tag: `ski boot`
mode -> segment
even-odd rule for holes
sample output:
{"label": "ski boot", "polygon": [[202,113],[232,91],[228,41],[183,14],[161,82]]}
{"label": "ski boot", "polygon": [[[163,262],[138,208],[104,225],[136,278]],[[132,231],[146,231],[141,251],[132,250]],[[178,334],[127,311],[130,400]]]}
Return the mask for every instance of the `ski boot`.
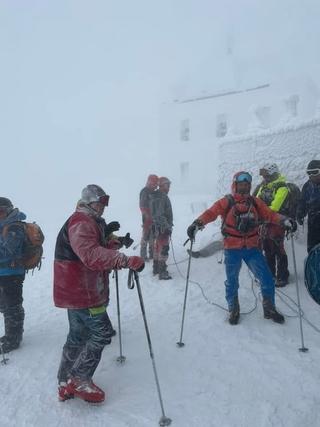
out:
{"label": "ski boot", "polygon": [[69,394],[67,388],[67,383],[65,382],[60,382],[58,386],[58,400],[61,402],[63,402],[67,400],[75,398],[73,394]]}
{"label": "ski boot", "polygon": [[70,396],[77,397],[85,401],[92,403],[102,403],[105,399],[105,395],[104,391],[94,384],[91,379],[85,380],[78,378],[70,378],[67,383],[66,390],[67,395]]}

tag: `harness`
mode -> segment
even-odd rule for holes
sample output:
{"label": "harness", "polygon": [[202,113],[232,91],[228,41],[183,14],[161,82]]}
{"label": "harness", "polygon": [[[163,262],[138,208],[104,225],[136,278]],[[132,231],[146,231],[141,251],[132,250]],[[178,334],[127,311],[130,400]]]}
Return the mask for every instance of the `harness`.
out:
{"label": "harness", "polygon": [[[232,237],[241,238],[245,237],[247,238],[255,236],[257,233],[256,229],[259,224],[254,213],[253,208],[257,209],[257,205],[254,198],[250,195],[245,202],[239,203],[235,201],[234,197],[230,194],[225,196],[228,201],[228,207],[225,213],[224,219],[221,228],[221,232],[224,237]],[[234,208],[235,224],[228,224],[227,221],[228,215],[232,208]],[[226,230],[231,228],[241,234],[232,233],[228,230]],[[245,207],[242,212],[236,207],[242,205]],[[249,232],[254,231],[251,233]]]}

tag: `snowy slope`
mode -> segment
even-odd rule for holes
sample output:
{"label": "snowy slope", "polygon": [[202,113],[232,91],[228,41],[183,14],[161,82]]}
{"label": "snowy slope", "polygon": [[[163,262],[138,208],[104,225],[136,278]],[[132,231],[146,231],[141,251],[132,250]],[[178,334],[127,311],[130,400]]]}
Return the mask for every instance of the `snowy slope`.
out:
{"label": "snowy slope", "polygon": [[[188,255],[182,245],[186,237],[185,228],[193,218],[186,201],[171,196],[177,219],[172,239],[176,264],[169,267],[175,279],[162,283],[152,277],[150,265],[140,274],[140,278],[166,415],[173,419],[173,425],[180,427],[234,427],[280,426],[291,427],[315,427],[319,425],[319,363],[320,353],[318,332],[303,321],[305,344],[310,349],[308,353],[299,353],[300,342],[299,323],[294,302],[296,298],[294,280],[282,291],[287,295],[276,298],[279,309],[287,315],[285,326],[263,319],[261,304],[249,314],[241,316],[241,324],[233,327],[228,324],[226,312],[204,300],[200,287],[192,281],[198,282],[209,301],[225,307],[223,264],[219,264],[221,253],[206,259],[193,260],[183,339],[185,348],[177,348],[176,343],[179,339]],[[81,426],[144,427],[157,426],[161,413],[136,289],[126,289],[127,270],[120,272],[120,289],[123,353],[127,358],[126,364],[120,366],[115,362],[119,353],[118,336],[105,350],[94,380],[108,393],[106,403],[98,407],[76,400],[59,403],[57,399],[56,374],[60,356],[67,332],[66,311],[54,307],[52,301],[52,262],[55,234],[53,225],[52,232],[46,239],[46,257],[42,271],[26,279],[24,292],[26,313],[25,336],[22,348],[10,354],[8,364],[0,367],[1,386],[0,426],[60,426],[77,427]],[[302,266],[306,250],[304,244],[296,243],[302,306],[307,320],[320,327],[319,309],[306,293],[302,281]],[[250,312],[259,298],[259,290],[244,267],[241,278],[240,303],[242,312]],[[111,294],[110,315],[117,329],[117,318],[114,280],[111,278]],[[212,229],[208,227],[198,236],[198,242],[212,236]],[[137,241],[140,228],[131,224]],[[171,249],[170,264],[174,263]],[[61,224],[54,224],[57,230]]]}

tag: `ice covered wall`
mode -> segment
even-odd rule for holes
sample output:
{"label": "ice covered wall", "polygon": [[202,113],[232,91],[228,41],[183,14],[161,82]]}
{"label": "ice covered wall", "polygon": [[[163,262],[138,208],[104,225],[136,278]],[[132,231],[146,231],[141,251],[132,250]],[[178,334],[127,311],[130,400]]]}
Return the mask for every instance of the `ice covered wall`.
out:
{"label": "ice covered wall", "polygon": [[230,192],[230,187],[233,174],[238,171],[243,170],[249,171],[253,176],[253,188],[260,181],[259,174],[259,168],[267,162],[273,162],[277,163],[282,173],[287,177],[288,181],[296,183],[301,186],[307,179],[305,171],[307,165],[310,160],[316,158],[320,159],[320,118],[316,118],[312,120],[284,126],[263,131],[259,131],[230,139],[224,141],[219,148],[219,175],[217,189],[217,194],[222,195]]}

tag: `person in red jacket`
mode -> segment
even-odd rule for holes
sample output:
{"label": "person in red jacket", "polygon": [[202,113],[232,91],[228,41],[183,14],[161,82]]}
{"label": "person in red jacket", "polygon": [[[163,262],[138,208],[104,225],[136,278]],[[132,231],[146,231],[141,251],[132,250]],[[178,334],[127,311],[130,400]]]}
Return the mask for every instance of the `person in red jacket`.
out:
{"label": "person in red jacket", "polygon": [[[154,238],[152,230],[153,218],[152,219],[151,207],[152,199],[158,186],[159,180],[157,175],[152,174],[148,176],[148,178],[145,187],[140,191],[139,200],[139,205],[142,216],[142,235],[140,245],[140,256],[146,260],[153,259],[153,254]],[[149,247],[149,259],[147,253],[148,245]]]}
{"label": "person in red jacket", "polygon": [[105,400],[105,392],[93,383],[92,377],[99,363],[104,346],[110,344],[113,333],[106,310],[109,296],[109,272],[114,269],[129,268],[136,271],[141,271],[144,267],[144,260],[140,257],[135,256],[129,257],[115,249],[120,247],[118,240],[110,239],[110,234],[121,226],[116,222],[107,224],[102,217],[105,207],[108,206],[109,198],[101,187],[94,184],[86,186],[83,190],[75,212],[69,217],[59,232],[56,243],[54,266],[54,300],[55,306],[68,309],[69,333],[63,351],[58,374],[58,394],[60,402],[75,397],[91,402],[99,403]]}
{"label": "person in red jacket", "polygon": [[284,318],[275,308],[275,284],[274,279],[260,248],[259,225],[263,222],[280,224],[294,232],[297,226],[295,222],[273,211],[266,206],[264,202],[256,197],[250,196],[252,177],[248,172],[242,171],[235,174],[233,178],[232,195],[227,195],[216,202],[189,226],[187,232],[189,238],[193,240],[198,229],[203,229],[206,224],[213,221],[220,215],[222,219],[222,233],[224,237],[225,264],[227,280],[225,281],[227,302],[229,311],[229,323],[234,325],[238,323],[240,315],[240,309],[238,296],[239,280],[239,274],[242,262],[244,261],[260,283],[263,300],[264,317],[279,323],[284,323]]}

